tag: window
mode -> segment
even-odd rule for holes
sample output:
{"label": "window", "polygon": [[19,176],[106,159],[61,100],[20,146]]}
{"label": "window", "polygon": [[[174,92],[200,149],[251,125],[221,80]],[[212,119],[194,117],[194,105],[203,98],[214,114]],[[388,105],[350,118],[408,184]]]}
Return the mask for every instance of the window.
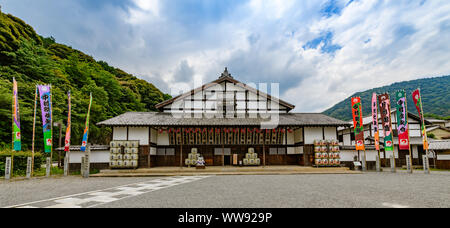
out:
{"label": "window", "polygon": [[339,142],[343,142],[343,135],[339,135],[338,138]]}
{"label": "window", "polygon": [[278,148],[278,155],[286,155],[286,148]]}
{"label": "window", "polygon": [[351,139],[351,141],[355,141],[355,134],[353,131],[350,135]]}
{"label": "window", "polygon": [[167,148],[166,151],[166,156],[175,156],[175,149],[173,148]]}
{"label": "window", "polygon": [[157,151],[157,156],[175,156],[175,149],[173,148],[158,148]]}
{"label": "window", "polygon": [[277,155],[278,153],[278,149],[276,148],[270,148],[269,150],[269,154],[272,155]]}
{"label": "window", "polygon": [[[215,148],[214,153],[215,156],[222,156],[222,148]],[[224,155],[226,156],[230,156],[231,154],[231,149],[229,148],[224,148]]]}
{"label": "window", "polygon": [[165,148],[158,148],[157,151],[157,156],[165,156]]}

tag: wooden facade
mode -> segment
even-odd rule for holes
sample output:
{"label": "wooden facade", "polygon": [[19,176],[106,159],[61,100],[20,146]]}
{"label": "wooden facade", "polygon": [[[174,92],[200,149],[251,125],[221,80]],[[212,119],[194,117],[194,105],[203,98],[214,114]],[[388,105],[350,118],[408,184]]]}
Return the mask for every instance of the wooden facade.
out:
{"label": "wooden facade", "polygon": [[[237,157],[236,161],[242,161],[250,148],[254,149],[263,165],[313,165],[313,140],[337,140],[337,128],[343,126],[351,126],[347,123],[319,113],[289,113],[295,106],[266,93],[267,88],[259,90],[235,80],[226,69],[219,79],[169,100],[155,106],[160,112],[136,113],[126,113],[120,116],[102,122],[97,125],[113,127],[113,140],[140,140],[139,167],[174,166],[184,166],[185,159],[194,147],[204,157],[207,166],[237,165],[233,158]],[[275,126],[266,126],[276,120]],[[305,133],[305,128],[311,131]]]}

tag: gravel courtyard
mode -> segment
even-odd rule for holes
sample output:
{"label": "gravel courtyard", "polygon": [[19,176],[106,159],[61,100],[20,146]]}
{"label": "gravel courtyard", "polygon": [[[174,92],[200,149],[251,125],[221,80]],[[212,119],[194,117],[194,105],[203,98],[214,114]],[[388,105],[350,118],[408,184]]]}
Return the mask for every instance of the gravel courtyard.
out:
{"label": "gravel courtyard", "polygon": [[[80,204],[92,207],[104,207],[147,208],[151,207],[176,208],[209,208],[213,207],[224,208],[302,208],[306,207],[321,208],[336,207],[355,208],[377,207],[384,208],[424,207],[450,207],[450,172],[433,172],[430,176],[417,172],[412,175],[402,172],[394,174],[385,172],[381,173],[317,175],[267,175],[253,176],[249,175],[235,176],[212,176],[193,179],[188,177],[160,178],[92,178],[85,180],[77,177],[42,179],[10,182],[0,181],[0,207],[29,204],[35,207],[51,206],[50,202],[32,203],[62,197],[61,201],[67,202],[66,197],[72,199],[80,196],[64,197],[79,194],[93,195],[100,197],[104,194],[111,194],[106,189],[114,188],[135,192],[123,198],[116,198],[106,197],[92,199],[103,203]],[[132,189],[140,187],[139,191]]]}

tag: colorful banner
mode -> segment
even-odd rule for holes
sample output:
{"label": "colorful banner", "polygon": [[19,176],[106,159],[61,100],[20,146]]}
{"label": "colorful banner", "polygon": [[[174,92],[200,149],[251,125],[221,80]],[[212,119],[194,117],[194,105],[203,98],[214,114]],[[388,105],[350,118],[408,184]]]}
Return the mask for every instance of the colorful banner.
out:
{"label": "colorful banner", "polygon": [[428,145],[429,147],[427,136],[425,122],[423,114],[423,107],[422,100],[421,96],[420,89],[417,89],[417,90],[413,92],[413,100],[418,111],[420,119],[421,119],[421,127],[423,138],[423,142],[424,150],[428,150]]}
{"label": "colorful banner", "polygon": [[64,151],[67,152],[70,150],[70,146],[71,130],[71,94],[69,90],[68,95],[68,116],[66,132],[65,141],[65,147]]}
{"label": "colorful banner", "polygon": [[378,101],[380,106],[380,110],[381,116],[384,135],[384,143],[385,151],[394,151],[393,136],[392,132],[391,111],[390,99],[389,94],[386,93],[378,96]]}
{"label": "colorful banner", "polygon": [[48,85],[39,85],[38,88],[40,96],[40,101],[42,117],[43,128],[44,140],[44,149],[45,153],[51,153],[52,149],[52,114],[51,93],[51,87]]}
{"label": "colorful banner", "polygon": [[355,97],[357,98],[352,98],[352,108],[353,118],[354,128],[355,138],[356,150],[365,150],[364,141],[365,141],[364,136],[364,129],[362,113],[362,109],[361,98],[359,97]]}
{"label": "colorful banner", "polygon": [[409,133],[409,126],[407,116],[406,92],[403,90],[401,90],[396,92],[397,108],[397,125],[399,144],[399,149],[402,150],[410,150]]}
{"label": "colorful banner", "polygon": [[82,143],[81,150],[82,152],[86,152],[86,148],[88,141],[89,123],[90,113],[92,102],[92,94],[90,94],[90,100],[89,105],[88,112],[85,125],[85,130],[84,130]]}
{"label": "colorful banner", "polygon": [[378,113],[378,109],[377,94],[375,93],[373,93],[372,102],[372,112],[373,126],[375,142],[375,146],[377,151],[381,150],[380,149],[380,143],[379,132]]}
{"label": "colorful banner", "polygon": [[21,151],[21,140],[20,121],[19,109],[18,92],[18,87],[15,78],[13,78],[13,150],[16,151]]}

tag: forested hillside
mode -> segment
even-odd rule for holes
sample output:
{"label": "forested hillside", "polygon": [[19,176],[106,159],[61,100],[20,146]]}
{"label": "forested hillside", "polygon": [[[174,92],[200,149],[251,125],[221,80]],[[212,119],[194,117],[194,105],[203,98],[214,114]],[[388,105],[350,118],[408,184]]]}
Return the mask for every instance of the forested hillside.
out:
{"label": "forested hillside", "polygon": [[[35,88],[36,84],[51,84],[53,89],[54,121],[66,123],[67,115],[67,92],[71,89],[72,97],[72,144],[81,144],[81,138],[88,106],[89,92],[93,94],[93,104],[91,114],[90,141],[94,143],[102,143],[109,134],[108,129],[99,129],[95,123],[121,114],[128,111],[146,111],[155,110],[154,105],[171,97],[163,93],[153,85],[137,78],[119,69],[109,66],[106,62],[93,60],[94,58],[68,46],[56,43],[53,38],[43,38],[36,33],[33,28],[18,18],[8,14],[0,13],[0,146],[5,146],[11,143],[12,135],[11,131],[12,81],[14,76],[18,82],[22,136],[24,148],[31,148],[31,142]],[[37,148],[42,150],[42,124],[38,107],[38,119],[36,132]],[[59,129],[54,128],[54,145],[57,146]]]}
{"label": "forested hillside", "polygon": [[[441,77],[429,78],[395,83],[391,85],[379,88],[377,88],[354,94],[352,97],[358,96],[362,97],[363,111],[364,116],[371,116],[371,101],[373,92],[379,94],[385,92],[392,94],[396,91],[404,88],[408,95],[408,111],[418,114],[412,99],[412,92],[420,87],[422,95],[424,112],[426,116],[438,118],[450,119],[450,76],[443,76]],[[344,120],[352,120],[351,103],[350,97],[325,111],[324,113],[333,117]],[[391,103],[394,102],[391,95]]]}

